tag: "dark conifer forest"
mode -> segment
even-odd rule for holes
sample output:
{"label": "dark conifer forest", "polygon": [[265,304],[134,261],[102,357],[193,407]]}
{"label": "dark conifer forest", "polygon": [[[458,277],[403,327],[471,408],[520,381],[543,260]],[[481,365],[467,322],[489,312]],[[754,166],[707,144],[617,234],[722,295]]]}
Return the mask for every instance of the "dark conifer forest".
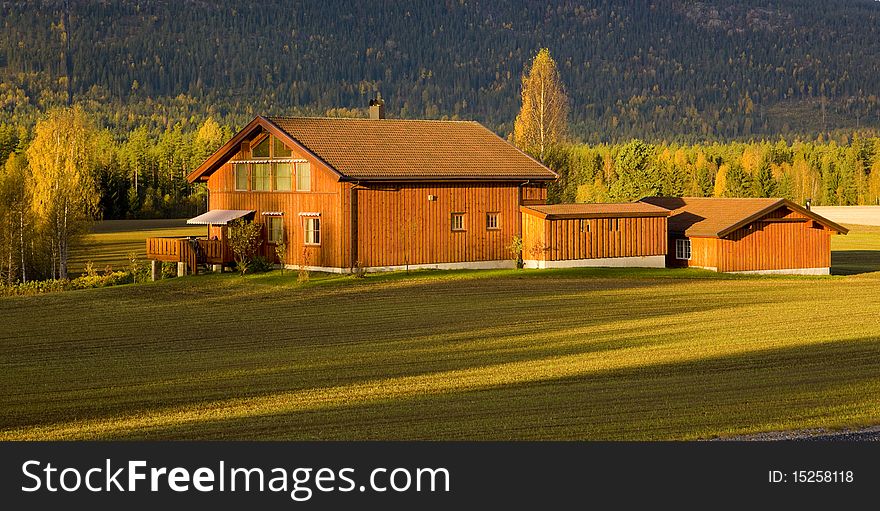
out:
{"label": "dark conifer forest", "polygon": [[[97,175],[101,196],[98,218],[186,216],[204,207],[200,190],[186,184],[183,177],[218,145],[257,114],[363,116],[369,99],[381,92],[389,117],[476,119],[506,138],[519,109],[522,73],[539,48],[548,48],[556,62],[570,102],[568,141],[545,159],[563,177],[551,190],[552,200],[627,200],[640,193],[720,195],[779,195],[820,204],[877,203],[880,191],[880,2],[866,0],[688,1],[679,0],[551,1],[347,1],[45,0],[0,2],[0,163],[26,152],[36,125],[52,108],[79,105],[90,115],[100,133]],[[644,169],[621,168],[622,162],[640,162]]]}

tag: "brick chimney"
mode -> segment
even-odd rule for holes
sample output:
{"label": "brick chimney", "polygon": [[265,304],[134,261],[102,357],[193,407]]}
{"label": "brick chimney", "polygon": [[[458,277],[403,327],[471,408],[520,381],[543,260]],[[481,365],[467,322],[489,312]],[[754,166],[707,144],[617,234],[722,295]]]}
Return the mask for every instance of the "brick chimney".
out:
{"label": "brick chimney", "polygon": [[369,105],[370,119],[374,120],[385,119],[385,115],[384,102],[381,98],[381,95],[377,93],[376,99],[370,99]]}

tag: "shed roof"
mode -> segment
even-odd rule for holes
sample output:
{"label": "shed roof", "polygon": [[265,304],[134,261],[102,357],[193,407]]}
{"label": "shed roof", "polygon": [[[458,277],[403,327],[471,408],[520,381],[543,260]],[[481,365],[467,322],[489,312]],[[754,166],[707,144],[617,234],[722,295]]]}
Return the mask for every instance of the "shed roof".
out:
{"label": "shed roof", "polygon": [[188,177],[190,181],[205,179],[237,152],[241,142],[262,131],[268,131],[292,146],[317,159],[346,181],[471,180],[525,180],[546,181],[556,179],[555,173],[478,123],[470,121],[281,117],[266,117],[258,116]]}
{"label": "shed roof", "polygon": [[747,224],[759,219],[776,210],[783,207],[796,211],[834,231],[845,234],[849,230],[786,199],[778,198],[718,198],[696,197],[649,197],[641,199],[641,202],[665,208],[671,211],[668,223],[668,231],[696,237],[722,237]]}
{"label": "shed roof", "polygon": [[547,219],[613,218],[636,217],[664,217],[669,215],[669,211],[664,208],[640,202],[632,203],[604,203],[582,204],[564,204],[523,206],[521,211]]}

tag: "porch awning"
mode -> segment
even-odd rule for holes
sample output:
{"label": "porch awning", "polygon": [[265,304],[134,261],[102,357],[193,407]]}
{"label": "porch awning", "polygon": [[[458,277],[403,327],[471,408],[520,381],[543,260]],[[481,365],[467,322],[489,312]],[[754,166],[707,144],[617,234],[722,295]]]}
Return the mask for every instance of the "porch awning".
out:
{"label": "porch awning", "polygon": [[191,219],[187,220],[187,224],[192,225],[226,225],[235,220],[255,213],[255,210],[225,210],[219,209],[217,210],[212,210]]}

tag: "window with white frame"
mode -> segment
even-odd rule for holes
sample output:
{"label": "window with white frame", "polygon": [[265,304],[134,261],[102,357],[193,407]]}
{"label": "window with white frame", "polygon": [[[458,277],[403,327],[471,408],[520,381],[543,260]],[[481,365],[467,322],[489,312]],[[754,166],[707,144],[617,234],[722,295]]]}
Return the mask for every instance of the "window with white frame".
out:
{"label": "window with white frame", "polygon": [[235,191],[248,191],[248,168],[247,164],[243,163],[235,163],[233,166],[234,179]]}
{"label": "window with white frame", "polygon": [[254,163],[251,168],[251,191],[270,191],[270,164],[266,163]]}
{"label": "window with white frame", "polygon": [[465,231],[464,220],[464,213],[452,213],[451,218],[451,231]]}
{"label": "window with white frame", "polygon": [[296,191],[310,191],[311,186],[310,169],[310,164],[307,162],[298,162],[296,165]]}
{"label": "window with white frame", "polygon": [[676,259],[681,260],[691,260],[691,241],[688,239],[676,239],[676,243],[675,247],[676,251]]}
{"label": "window with white frame", "polygon": [[304,229],[305,235],[305,245],[320,245],[321,241],[320,230],[320,217],[306,217]]}
{"label": "window with white frame", "polygon": [[486,221],[486,226],[487,230],[496,230],[500,229],[499,216],[499,212],[487,212]]}
{"label": "window with white frame", "polygon": [[290,163],[275,163],[273,166],[273,191],[291,191],[293,165]]}

